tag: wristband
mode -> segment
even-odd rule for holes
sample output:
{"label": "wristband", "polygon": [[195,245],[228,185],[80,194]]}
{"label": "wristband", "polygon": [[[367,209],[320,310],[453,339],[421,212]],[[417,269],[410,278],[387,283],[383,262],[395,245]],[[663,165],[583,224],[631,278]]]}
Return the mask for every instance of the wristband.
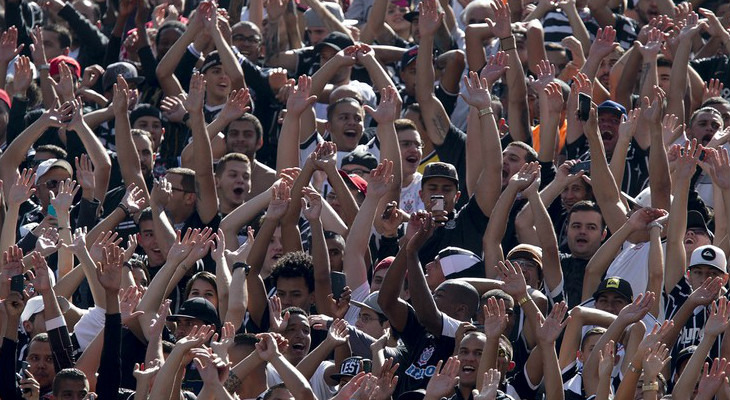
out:
{"label": "wristband", "polygon": [[244,274],[247,276],[251,267],[247,264],[243,262],[237,262],[235,263],[234,263],[231,269],[231,273],[233,274],[236,270],[236,269],[243,268],[244,270]]}
{"label": "wristband", "polygon": [[518,300],[518,306],[522,307],[522,306],[530,300],[529,296],[525,296]]}
{"label": "wristband", "polygon": [[58,229],[56,230],[61,231],[65,229],[70,231],[71,229],[70,227],[66,227],[60,226],[56,228]]}
{"label": "wristband", "polygon": [[122,209],[128,219],[131,215],[131,213],[128,207],[125,205],[121,203],[116,206],[121,209]]}
{"label": "wristband", "polygon": [[659,222],[655,221],[652,221],[652,222],[648,224],[648,228],[651,229],[656,227],[660,229],[661,230],[663,229],[663,225]]}
{"label": "wristband", "polygon": [[50,67],[50,65],[46,63],[46,64],[39,65],[37,68],[39,72],[44,70],[49,71]]}
{"label": "wristband", "polygon": [[483,109],[481,109],[479,110],[478,115],[480,117],[488,115],[493,115],[494,113],[491,107],[487,107]]}
{"label": "wristband", "polygon": [[182,119],[182,122],[183,124],[187,124],[190,118],[190,113],[188,112],[186,112]]}
{"label": "wristband", "polygon": [[201,54],[200,51],[199,51],[195,48],[193,43],[191,43],[187,46],[187,50],[193,55],[199,58]]}
{"label": "wristband", "polygon": [[630,362],[628,365],[628,370],[634,373],[640,374],[641,371],[638,369]]}
{"label": "wristband", "polygon": [[657,381],[653,381],[655,382],[648,383],[644,383],[642,386],[642,392],[653,391],[658,391],[659,387],[659,385]]}
{"label": "wristband", "polygon": [[46,330],[48,331],[59,328],[63,326],[66,326],[65,318],[61,315],[50,320],[46,321],[45,326],[46,324]]}
{"label": "wristband", "polygon": [[502,51],[507,51],[512,50],[516,48],[516,44],[515,37],[512,35],[509,36],[504,38],[500,38],[500,46]]}

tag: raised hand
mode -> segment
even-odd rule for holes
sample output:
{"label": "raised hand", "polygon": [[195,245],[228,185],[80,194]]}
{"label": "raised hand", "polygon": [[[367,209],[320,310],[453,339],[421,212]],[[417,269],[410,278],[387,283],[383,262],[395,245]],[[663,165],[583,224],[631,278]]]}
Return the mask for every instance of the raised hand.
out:
{"label": "raised hand", "polygon": [[727,148],[723,147],[709,152],[705,149],[705,158],[702,162],[703,169],[709,173],[713,183],[723,190],[727,190],[730,189],[730,159]]}
{"label": "raised hand", "polygon": [[615,343],[612,339],[606,344],[603,349],[599,349],[599,377],[610,377],[612,371],[615,364]]}
{"label": "raised hand", "polygon": [[622,121],[619,126],[619,137],[627,141],[634,137],[637,129],[638,124],[637,123],[639,118],[642,114],[642,108],[635,108],[628,112],[628,117],[623,120]]}
{"label": "raised hand", "polygon": [[540,168],[539,163],[535,162],[524,164],[518,172],[511,177],[508,184],[513,186],[520,192],[524,190],[530,186],[538,176]]}
{"label": "raised hand", "polygon": [[121,317],[123,325],[127,325],[130,322],[144,313],[143,311],[137,311],[136,309],[140,302],[143,294],[142,290],[138,290],[137,286],[133,285],[121,290],[119,304]]}
{"label": "raised hand", "polygon": [[162,302],[157,312],[156,317],[151,320],[148,332],[149,339],[156,338],[160,338],[164,329],[167,317],[170,311],[171,299],[167,299]]}
{"label": "raised hand", "polygon": [[58,230],[55,228],[49,228],[47,229],[42,229],[36,243],[34,250],[40,253],[44,257],[48,257],[54,253],[58,250],[58,238],[59,240]]}
{"label": "raised hand", "polygon": [[371,397],[372,400],[387,400],[391,398],[396,388],[399,377],[396,375],[399,365],[400,364],[394,362],[394,358],[388,358],[381,367],[380,374],[378,377],[377,385],[375,390]]}
{"label": "raised hand", "polygon": [[134,254],[138,244],[137,235],[133,234],[129,235],[128,234],[127,247],[124,251],[124,261],[127,262],[131,260]]}
{"label": "raised hand", "polygon": [[13,94],[25,97],[30,86],[33,77],[30,64],[31,62],[27,56],[19,56],[15,62],[15,72],[12,84],[12,90]]}
{"label": "raised hand", "polygon": [[64,61],[59,64],[59,79],[57,83],[54,78],[50,78],[52,86],[56,92],[63,101],[74,101],[74,82],[70,68],[69,68]]}
{"label": "raised hand", "polygon": [[454,388],[457,382],[460,369],[460,361],[455,357],[449,357],[445,364],[441,361],[438,362],[435,372],[429,381],[426,390],[427,394],[435,398],[450,397],[454,392]]}
{"label": "raised hand", "polygon": [[666,320],[661,324],[655,324],[650,333],[645,336],[637,348],[637,354],[648,354],[660,340],[664,339],[664,336],[673,328],[674,324],[674,320]]}
{"label": "raised hand", "polygon": [[723,280],[719,277],[714,278],[710,277],[703,282],[701,286],[693,291],[687,299],[695,306],[707,306],[718,298],[719,292],[723,285]]}
{"label": "raised hand", "polygon": [[280,299],[276,294],[268,299],[269,305],[270,327],[272,332],[281,333],[283,332],[288,324],[288,322],[290,315],[289,311],[287,311],[282,314],[282,308]]}
{"label": "raised hand", "polygon": [[221,384],[227,380],[230,371],[228,363],[224,361],[219,357],[214,354],[211,354],[211,349],[203,349],[199,350],[195,350],[195,356],[194,360],[196,368],[199,372],[204,384]]}
{"label": "raised hand", "polygon": [[386,195],[391,188],[394,178],[392,173],[393,169],[393,162],[386,159],[383,159],[374,170],[370,171],[370,179],[368,185],[367,195],[372,196],[376,198],[380,198]]}
{"label": "raised hand", "polygon": [[226,121],[233,121],[239,118],[246,113],[250,111],[250,107],[248,105],[250,102],[250,94],[249,89],[241,89],[239,90],[233,90],[230,94],[224,106],[219,115],[219,118],[222,118]]}
{"label": "raised hand", "polygon": [[122,270],[123,260],[123,252],[117,245],[106,246],[102,251],[103,255],[103,261],[99,263],[96,272],[98,280],[104,289],[109,293],[118,293],[121,287]]}
{"label": "raised hand", "polygon": [[[713,79],[715,78],[709,80],[709,82],[705,82],[705,87],[703,91],[703,102],[710,98],[722,96],[724,85],[719,79]],[[17,65],[16,70],[17,72]]]}
{"label": "raised hand", "polygon": [[69,210],[77,193],[80,188],[81,187],[77,185],[75,180],[68,179],[59,183],[58,195],[54,195],[53,192],[49,192],[51,198],[50,202],[59,213],[67,213]]}
{"label": "raised hand", "polygon": [[569,321],[571,317],[565,318],[568,308],[564,301],[555,305],[552,310],[547,319],[539,315],[539,323],[536,328],[537,334],[537,340],[544,346],[554,346],[555,342]]}
{"label": "raised hand", "polygon": [[[186,110],[183,104],[184,95],[179,95],[177,96],[166,96],[162,101],[160,107],[164,115],[169,121],[177,123],[182,123],[183,119],[186,114]],[[225,111],[226,105],[221,112],[222,115]]]}
{"label": "raised hand", "polygon": [[143,209],[146,205],[146,199],[144,198],[144,194],[142,190],[136,186],[137,185],[133,183],[128,186],[126,191],[120,203],[128,209],[129,213],[133,215],[137,213]]}
{"label": "raised hand", "polygon": [[713,336],[717,336],[724,331],[725,331],[730,323],[728,312],[728,302],[726,297],[720,297],[720,299],[713,303],[711,312],[704,329],[705,333]]}
{"label": "raised hand", "polygon": [[32,281],[34,290],[42,294],[46,293],[52,289],[49,276],[49,269],[46,261],[38,252],[33,252],[31,255],[31,262],[33,266],[34,274],[34,278]]}
{"label": "raised hand", "polygon": [[282,181],[281,180],[278,185],[273,186],[272,199],[270,202],[266,212],[266,217],[274,221],[277,221],[283,217],[287,210],[291,199],[290,191],[291,187]]}
{"label": "raised hand", "polygon": [[518,301],[524,298],[527,298],[527,287],[524,276],[520,267],[513,264],[509,259],[504,262],[499,261],[497,268],[503,282],[499,287]]}
{"label": "raised hand", "polygon": [[663,343],[658,343],[646,354],[642,364],[643,370],[647,381],[653,381],[672,357],[668,357],[670,349]]}
{"label": "raised hand", "polygon": [[318,221],[320,217],[322,209],[322,198],[320,194],[315,190],[309,186],[305,186],[302,190],[302,197],[301,201],[302,205],[301,209],[304,216],[310,222],[314,221]]}
{"label": "raised hand", "polygon": [[684,20],[684,25],[681,29],[678,36],[679,41],[691,40],[702,28],[708,26],[705,20],[700,21],[698,13],[691,11],[693,12],[689,12]]}
{"label": "raised hand", "polygon": [[165,209],[169,203],[171,199],[172,195],[172,184],[164,177],[155,180],[153,185],[153,189],[150,195],[150,202],[154,205],[161,209]]}
{"label": "raised hand", "polygon": [[478,394],[475,388],[472,392],[474,400],[492,400],[496,399],[498,389],[501,382],[501,374],[498,370],[494,368],[490,368],[487,372],[484,373],[484,377],[482,387]]}
{"label": "raised hand", "polygon": [[0,37],[0,61],[6,65],[22,51],[24,47],[24,43],[17,47],[18,31],[15,26],[10,26]]}
{"label": "raised hand", "polygon": [[33,186],[36,179],[36,175],[32,169],[23,169],[22,173],[16,175],[15,183],[11,186],[6,199],[9,206],[18,206],[29,199],[34,194],[36,189]]}
{"label": "raised hand", "polygon": [[490,56],[486,64],[482,69],[479,76],[482,79],[486,79],[487,83],[487,89],[492,87],[492,85],[504,75],[509,68],[508,64],[509,62],[509,54],[503,51],[499,51],[496,55]]}
{"label": "raised hand", "polygon": [[198,232],[193,238],[191,249],[184,261],[184,265],[191,266],[208,254],[210,250],[214,245],[212,238],[214,233],[210,227],[206,227]]}
{"label": "raised hand", "polygon": [[727,382],[726,377],[725,379],[728,369],[728,361],[724,358],[720,359],[715,357],[710,369],[709,363],[705,361],[702,375],[701,375],[696,398],[705,399],[711,399],[723,384]]}
{"label": "raised hand", "polygon": [[596,57],[599,61],[611,54],[614,50],[620,46],[619,43],[615,42],[616,32],[612,26],[608,26],[603,29],[599,28],[596,34],[596,37],[591,46],[589,52],[589,57]]}
{"label": "raised hand", "polygon": [[412,215],[412,219],[415,218],[419,220],[418,225],[418,229],[408,242],[407,247],[408,251],[413,252],[418,252],[432,235],[436,225],[436,223],[431,213],[426,212],[419,212]]}
{"label": "raised hand", "polygon": [[466,93],[461,93],[460,95],[467,104],[479,110],[485,109],[491,106],[491,95],[489,91],[489,85],[486,78],[480,78],[475,71],[471,71],[468,76],[464,76],[463,80],[466,91]]}
{"label": "raised hand", "polygon": [[434,0],[423,0],[420,5],[418,24],[419,31],[421,35],[429,36],[433,37],[442,25],[444,14],[439,8],[438,3]]}
{"label": "raised hand", "polygon": [[268,362],[277,357],[281,357],[278,347],[273,335],[269,333],[263,333],[256,336],[261,340],[255,345],[257,353],[261,359]]}
{"label": "raised hand", "polygon": [[323,142],[318,144],[310,157],[314,165],[319,170],[335,172],[337,168],[336,164],[337,162],[337,145],[333,142]]}
{"label": "raised hand", "polygon": [[[89,253],[92,260],[96,263],[104,262],[105,260],[103,249],[110,246],[118,246],[122,240],[115,231],[110,231],[106,232],[101,232],[99,236],[89,249]],[[81,249],[85,246],[85,238],[86,232],[82,230],[77,229],[73,243],[74,247]]]}
{"label": "raised hand", "polygon": [[214,353],[224,361],[227,363],[228,361],[228,351],[230,347],[234,344],[234,338],[236,333],[232,322],[228,321],[223,326],[221,329],[220,341],[217,333],[213,335],[210,345]]}
{"label": "raised hand", "polygon": [[632,231],[644,231],[648,228],[648,224],[657,219],[665,215],[667,211],[649,207],[645,207],[633,213],[627,222],[631,228]]}
{"label": "raised hand", "polygon": [[642,107],[643,111],[641,114],[641,118],[645,121],[656,124],[659,124],[663,114],[663,108],[664,100],[666,96],[663,90],[657,86],[653,86],[654,96],[652,100],[645,96],[642,102]]}
{"label": "raised hand", "polygon": [[402,102],[400,96],[393,86],[389,86],[381,90],[381,99],[376,110],[368,105],[364,105],[364,110],[379,124],[389,124],[399,118]]}
{"label": "raised hand", "polygon": [[488,338],[497,338],[504,333],[508,322],[509,316],[506,311],[505,304],[503,299],[496,300],[493,296],[487,299],[487,304],[483,307],[484,321],[484,332]]}
{"label": "raised hand", "polygon": [[652,28],[648,33],[647,40],[645,44],[637,41],[635,44],[638,48],[644,60],[652,60],[656,58],[661,50],[664,39],[664,35],[663,32],[656,28]]}
{"label": "raised hand", "polygon": [[681,150],[679,156],[675,162],[675,176],[684,179],[690,179],[695,172],[700,160],[699,159],[704,149],[703,145],[698,145],[697,139],[693,139],[691,142],[687,141]]}
{"label": "raised hand", "polygon": [[127,111],[129,107],[129,88],[127,83],[125,79],[120,75],[117,78],[117,83],[114,84],[113,89],[113,95],[112,106],[115,116],[124,115]]}
{"label": "raised hand", "polygon": [[26,369],[25,372],[26,378],[19,381],[19,385],[18,386],[21,390],[23,399],[30,400],[36,400],[40,398],[40,385],[31,372]]}
{"label": "raised hand", "polygon": [[547,86],[550,83],[554,82],[556,74],[556,70],[554,65],[547,60],[542,60],[537,64],[538,70],[538,78],[536,79],[530,77],[530,85],[537,93],[541,93]]}
{"label": "raised hand", "polygon": [[352,291],[349,286],[345,286],[341,294],[339,299],[335,299],[333,293],[329,293],[327,300],[330,309],[330,313],[337,318],[344,318],[345,315],[349,308],[350,298],[351,300]]}
{"label": "raised hand", "polygon": [[312,106],[317,101],[317,96],[310,95],[312,83],[310,76],[305,75],[301,75],[298,80],[298,84],[294,87],[293,86],[287,98],[286,107],[287,113],[297,117]]}
{"label": "raised hand", "polygon": [[245,243],[244,243],[234,251],[225,250],[225,256],[229,266],[233,266],[237,262],[243,262],[245,263],[255,240],[254,235],[254,229],[249,226],[247,229],[247,239]]}
{"label": "raised hand", "polygon": [[37,26],[36,28],[31,31],[31,36],[33,43],[30,48],[33,61],[36,66],[44,65],[48,63],[45,52],[43,33],[43,30],[41,26]]}
{"label": "raised hand", "polygon": [[497,38],[506,38],[512,35],[510,4],[501,2],[492,2],[491,7],[495,20],[493,23],[492,31]]}
{"label": "raised hand", "polygon": [[90,194],[93,198],[93,194],[95,187],[95,180],[94,169],[92,161],[86,154],[82,154],[80,158],[75,156],[75,162],[76,176],[80,185],[83,190],[83,194]]}
{"label": "raised hand", "polygon": [[215,332],[215,327],[211,325],[202,325],[201,327],[195,326],[186,337],[179,340],[175,343],[175,350],[179,350],[184,353],[209,341],[212,336]]}
{"label": "raised hand", "polygon": [[162,365],[162,361],[158,359],[155,359],[151,361],[141,365],[135,362],[133,374],[136,380],[146,382],[152,382],[156,375],[160,370]]}
{"label": "raised hand", "polygon": [[627,324],[638,322],[648,313],[655,299],[655,294],[652,292],[645,292],[637,296],[632,303],[624,307],[618,314],[617,319],[622,321]]}
{"label": "raised hand", "polygon": [[325,340],[332,344],[334,346],[339,346],[347,343],[349,337],[349,333],[348,326],[346,321],[338,318],[334,320],[328,331],[327,336]]}
{"label": "raised hand", "polygon": [[540,97],[541,105],[541,109],[545,108],[549,115],[557,119],[559,118],[563,109],[564,99],[562,89],[559,84],[553,82],[549,82],[542,91]]}
{"label": "raised hand", "polygon": [[561,44],[569,50],[572,56],[572,62],[577,68],[581,68],[585,62],[585,57],[582,45],[580,41],[576,37],[571,35],[566,37],[561,40]]}
{"label": "raised hand", "polygon": [[175,241],[168,252],[167,259],[168,262],[173,262],[177,264],[181,263],[191,252],[195,243],[194,238],[199,233],[199,229],[194,229],[188,228],[184,236],[182,236],[180,231],[177,231]]}
{"label": "raised hand", "polygon": [[206,80],[202,74],[196,72],[191,78],[189,92],[187,97],[184,101],[185,108],[191,113],[202,113],[203,106],[205,95]]}
{"label": "raised hand", "polygon": [[22,273],[24,269],[23,258],[23,251],[17,245],[13,245],[3,252],[2,275],[4,278],[9,279],[14,276],[18,275]]}

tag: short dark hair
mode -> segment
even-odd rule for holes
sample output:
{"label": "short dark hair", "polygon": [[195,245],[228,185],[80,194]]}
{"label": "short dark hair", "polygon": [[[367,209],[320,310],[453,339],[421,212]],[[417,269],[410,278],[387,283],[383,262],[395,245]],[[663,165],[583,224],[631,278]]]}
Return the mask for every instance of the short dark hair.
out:
{"label": "short dark hair", "polygon": [[394,120],[394,124],[396,132],[398,132],[409,129],[416,130],[417,132],[417,127],[414,122],[409,119],[401,118]]}
{"label": "short dark hair", "polygon": [[79,381],[83,382],[88,383],[88,380],[84,372],[76,368],[66,368],[59,371],[55,376],[53,383],[52,392],[54,396],[58,396],[61,388],[60,388],[62,381]]}
{"label": "short dark hair", "polygon": [[667,67],[671,68],[673,64],[671,60],[666,57],[662,55],[661,55],[657,57],[657,67]]}
{"label": "short dark hair", "polygon": [[254,334],[248,333],[239,333],[234,336],[234,346],[240,345],[249,346],[253,346],[260,341]]}
{"label": "short dark hair", "polygon": [[597,335],[602,335],[607,331],[606,328],[600,327],[594,327],[589,330],[585,333],[581,339],[580,348],[580,352],[585,352],[584,347],[585,343],[589,337]]}
{"label": "short dark hair", "polygon": [[291,315],[300,315],[308,318],[309,317],[309,313],[305,310],[299,307],[293,306],[292,306],[282,310],[282,315],[283,315],[287,312]]}
{"label": "short dark hair", "polygon": [[69,30],[63,26],[58,24],[47,24],[41,29],[48,31],[53,32],[58,34],[60,47],[63,48],[71,47],[72,41],[72,36]]}
{"label": "short dark hair", "polygon": [[260,35],[261,35],[261,30],[256,24],[249,21],[240,21],[231,26],[231,30],[235,29],[241,26],[245,26],[255,31]]}
{"label": "short dark hair", "polygon": [[[254,130],[256,135],[256,139],[257,141],[261,139],[263,135],[263,128],[261,123],[259,119],[254,115],[249,113],[245,113],[240,117],[230,123],[238,121],[250,122],[254,126]],[[230,124],[228,124],[224,129],[223,134],[227,139],[228,131]]]}
{"label": "short dark hair", "polygon": [[47,144],[36,147],[36,153],[41,152],[47,152],[53,154],[54,157],[58,159],[65,159],[69,156],[66,150],[56,145],[50,144]]}
{"label": "short dark hair", "polygon": [[217,294],[216,276],[208,271],[201,271],[192,276],[187,283],[184,294],[184,299],[188,301],[192,286],[196,280],[201,280],[205,281],[210,284],[215,288]]}
{"label": "short dark hair", "polygon": [[176,31],[181,35],[186,31],[186,25],[178,21],[165,21],[160,27],[155,38],[155,43],[158,44],[162,33],[168,29],[172,29]]}
{"label": "short dark hair", "polygon": [[486,292],[482,295],[480,300],[480,304],[485,305],[488,299],[493,297],[497,300],[501,299],[504,300],[506,308],[514,308],[514,299],[507,293],[500,289],[493,289]]}
{"label": "short dark hair", "polygon": [[469,316],[473,316],[479,308],[479,302],[480,298],[478,292],[472,285],[465,281],[456,279],[450,279],[443,282],[439,287],[448,289],[452,294],[454,300],[459,302],[467,307],[467,312]]}
{"label": "short dark hair", "polygon": [[215,176],[219,178],[221,177],[225,168],[226,164],[231,161],[236,161],[245,163],[250,165],[250,161],[248,157],[244,154],[240,153],[228,153],[220,159],[216,165],[215,170]]}
{"label": "short dark hair", "polygon": [[694,112],[691,116],[689,122],[688,127],[691,127],[694,123],[696,119],[700,114],[707,113],[713,114],[718,117],[719,117],[721,121],[723,121],[721,113],[716,109],[711,107],[702,107]]}
{"label": "short dark hair", "polygon": [[312,257],[308,254],[302,251],[288,252],[280,258],[273,267],[271,275],[274,285],[277,286],[278,279],[283,278],[304,278],[310,293],[314,291],[314,282]]}
{"label": "short dark hair", "polygon": [[707,99],[700,105],[700,108],[711,107],[709,106],[716,105],[721,105],[730,106],[730,101],[724,98],[719,96],[715,96]]}
{"label": "short dark hair", "polygon": [[192,193],[196,193],[195,186],[195,171],[189,168],[179,167],[174,167],[166,170],[166,174],[177,174],[182,176],[181,185],[183,189],[187,192]]}
{"label": "short dark hair", "polygon": [[35,335],[30,341],[28,345],[29,346],[34,342],[36,341],[45,343],[49,343],[49,337],[47,333],[46,332],[42,332]]}
{"label": "short dark hair", "polygon": [[271,399],[273,395],[275,390],[279,389],[283,389],[288,390],[285,384],[283,383],[279,383],[268,388],[264,395],[263,396],[262,400],[267,400]]}
{"label": "short dark hair", "polygon": [[153,219],[152,208],[148,207],[146,208],[140,212],[140,215],[138,221],[138,226],[141,225],[141,222],[146,221],[152,221]]}
{"label": "short dark hair", "polygon": [[521,141],[513,141],[507,146],[515,146],[522,149],[526,151],[525,162],[531,162],[538,161],[538,154],[533,147],[526,143]]}
{"label": "short dark hair", "polygon": [[362,105],[357,99],[350,97],[344,97],[328,105],[326,111],[327,119],[330,120],[337,106],[341,104],[348,103],[352,103],[357,105],[362,110]]}
{"label": "short dark hair", "polygon": [[575,203],[570,209],[568,216],[568,220],[569,222],[573,213],[580,212],[592,211],[598,213],[601,217],[601,228],[605,230],[606,224],[604,220],[602,213],[599,206],[595,202],[588,200],[583,200]]}

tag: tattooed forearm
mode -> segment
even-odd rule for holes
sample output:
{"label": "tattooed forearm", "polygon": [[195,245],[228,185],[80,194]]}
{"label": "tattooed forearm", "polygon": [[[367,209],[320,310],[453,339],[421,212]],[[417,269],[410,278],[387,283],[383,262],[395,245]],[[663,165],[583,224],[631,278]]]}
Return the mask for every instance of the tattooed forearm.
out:
{"label": "tattooed forearm", "polygon": [[269,65],[270,60],[278,54],[279,54],[281,50],[280,46],[279,27],[279,20],[270,20],[266,28],[266,32],[264,40],[265,52],[265,63]]}
{"label": "tattooed forearm", "polygon": [[242,383],[242,381],[231,371],[228,378],[227,379],[224,383],[224,387],[229,393],[234,394],[238,389]]}

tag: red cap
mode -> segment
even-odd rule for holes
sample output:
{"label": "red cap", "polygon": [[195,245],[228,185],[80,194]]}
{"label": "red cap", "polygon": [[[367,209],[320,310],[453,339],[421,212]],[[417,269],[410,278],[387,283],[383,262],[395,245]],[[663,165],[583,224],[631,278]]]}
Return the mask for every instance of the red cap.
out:
{"label": "red cap", "polygon": [[373,274],[377,273],[380,270],[385,269],[387,270],[391,265],[394,260],[395,257],[391,256],[385,258],[379,262],[378,263],[373,270]]}
{"label": "red cap", "polygon": [[0,90],[0,100],[1,100],[7,104],[8,108],[12,107],[11,106],[11,99],[7,92],[5,90],[1,89]]}
{"label": "red cap", "polygon": [[358,175],[354,174],[348,174],[342,170],[337,170],[342,177],[344,181],[364,195],[367,193],[367,182],[363,178]]}
{"label": "red cap", "polygon": [[75,74],[77,78],[81,78],[81,67],[79,63],[74,59],[68,56],[60,55],[50,60],[49,65],[49,76],[55,76],[60,74],[60,63],[65,63],[71,70]]}

